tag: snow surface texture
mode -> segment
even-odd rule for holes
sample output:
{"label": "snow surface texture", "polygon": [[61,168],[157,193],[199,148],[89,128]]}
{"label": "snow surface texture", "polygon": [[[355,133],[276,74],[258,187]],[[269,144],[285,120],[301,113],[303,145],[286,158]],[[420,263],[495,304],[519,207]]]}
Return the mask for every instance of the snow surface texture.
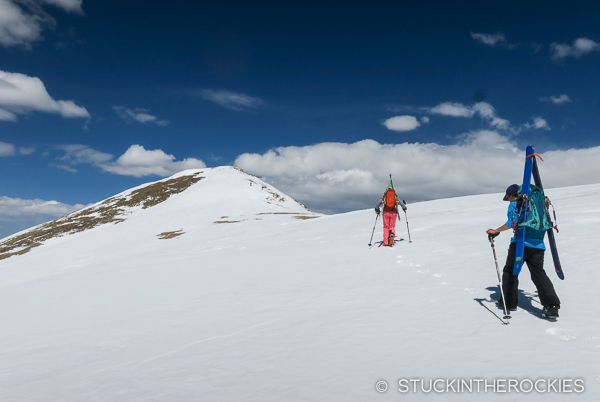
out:
{"label": "snow surface texture", "polygon": [[[152,208],[132,211],[123,222],[102,225],[82,232],[51,239],[27,253],[0,260],[0,402],[51,401],[351,401],[402,400],[596,401],[600,399],[600,307],[594,292],[600,279],[596,263],[600,209],[600,185],[547,190],[558,212],[560,233],[556,236],[566,278],[563,282],[555,276],[548,252],[545,267],[563,303],[558,322],[539,319],[541,306],[525,267],[520,277],[520,307],[506,326],[493,302],[499,295],[492,251],[484,231],[504,223],[507,205],[500,194],[473,196],[411,204],[407,208],[413,243],[407,241],[405,219],[397,223],[397,244],[392,248],[367,246],[375,218],[373,209],[330,216],[314,214],[261,181],[232,168],[201,169],[203,179]],[[585,393],[570,393],[398,392],[398,379],[584,379]],[[510,234],[505,232],[495,239],[499,262],[503,267]],[[380,394],[374,387],[379,380],[387,381],[390,389]],[[382,231],[378,220],[374,241],[381,241]]]}

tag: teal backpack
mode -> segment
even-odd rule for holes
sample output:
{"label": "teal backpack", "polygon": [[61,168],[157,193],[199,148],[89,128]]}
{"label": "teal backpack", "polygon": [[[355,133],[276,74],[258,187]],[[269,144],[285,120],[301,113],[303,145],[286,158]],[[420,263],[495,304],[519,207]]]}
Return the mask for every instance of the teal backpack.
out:
{"label": "teal backpack", "polygon": [[[553,223],[549,213],[548,206],[551,205],[550,200],[545,196],[543,191],[541,188],[534,185],[530,185],[528,209],[526,222],[518,222],[518,226],[523,226],[538,231],[545,231],[554,227],[556,228]],[[521,189],[520,187],[519,192],[520,194]]]}

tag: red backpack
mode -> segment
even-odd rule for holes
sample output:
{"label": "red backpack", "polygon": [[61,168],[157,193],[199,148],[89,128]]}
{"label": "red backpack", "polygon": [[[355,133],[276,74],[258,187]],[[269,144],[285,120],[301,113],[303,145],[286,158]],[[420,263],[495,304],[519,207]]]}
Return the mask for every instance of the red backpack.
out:
{"label": "red backpack", "polygon": [[396,202],[396,194],[394,189],[389,189],[386,191],[385,200],[385,205],[390,208],[395,208]]}

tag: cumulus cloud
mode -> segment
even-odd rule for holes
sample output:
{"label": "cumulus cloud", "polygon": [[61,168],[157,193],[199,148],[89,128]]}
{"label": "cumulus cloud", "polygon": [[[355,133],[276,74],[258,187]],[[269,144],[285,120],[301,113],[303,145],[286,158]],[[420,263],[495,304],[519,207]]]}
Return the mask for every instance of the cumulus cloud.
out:
{"label": "cumulus cloud", "polygon": [[589,53],[596,51],[600,51],[600,44],[590,39],[584,37],[576,39],[573,43],[573,45],[569,45],[564,43],[553,43],[550,45],[551,53],[551,58],[554,60],[558,60],[563,59],[569,57],[575,57],[577,58]]}
{"label": "cumulus cloud", "polygon": [[80,204],[71,205],[55,201],[46,201],[39,199],[28,199],[12,198],[5,196],[0,196],[0,220],[4,221],[35,217],[41,215],[52,217],[59,217],[84,207],[86,205]]}
{"label": "cumulus cloud", "polygon": [[132,109],[121,106],[113,106],[113,110],[117,113],[117,115],[123,119],[131,122],[148,123],[152,123],[156,124],[160,126],[165,126],[169,124],[169,121],[165,120],[159,119],[154,115],[150,114],[148,110],[140,108],[136,108]]}
{"label": "cumulus cloud", "polygon": [[[480,101],[471,105],[467,105],[457,102],[444,102],[432,107],[419,107],[402,105],[388,106],[388,110],[397,112],[401,111],[434,115],[453,117],[473,118],[477,116],[487,123],[491,129],[498,130],[515,135],[525,130],[538,129],[550,129],[547,123],[542,117],[535,117],[533,123],[526,123],[519,126],[513,126],[509,120],[501,118],[494,107],[490,104],[484,101]],[[429,117],[425,116],[420,118],[422,123],[429,123]]]}
{"label": "cumulus cloud", "polygon": [[25,114],[33,112],[57,113],[66,118],[88,118],[91,117],[85,107],[79,106],[70,100],[56,100],[51,97],[42,81],[36,77],[31,77],[23,74],[0,71],[0,120],[9,121],[17,121],[17,114]]}
{"label": "cumulus cloud", "polygon": [[506,43],[506,38],[503,32],[498,32],[494,34],[490,34],[476,33],[470,32],[471,37],[478,42],[493,47],[497,45],[502,43]]}
{"label": "cumulus cloud", "polygon": [[41,0],[41,2],[57,6],[57,7],[61,8],[65,11],[79,14],[83,14],[82,4],[82,0]]}
{"label": "cumulus cloud", "polygon": [[547,102],[559,105],[560,104],[569,103],[572,101],[571,100],[567,94],[562,94],[557,97],[558,96],[550,96],[540,97],[541,102]]}
{"label": "cumulus cloud", "polygon": [[21,147],[17,147],[13,144],[2,142],[0,142],[0,157],[13,156],[18,154],[21,155],[27,155],[31,154],[35,152],[34,148]]}
{"label": "cumulus cloud", "polygon": [[13,198],[5,196],[0,196],[0,238],[10,235],[33,226],[56,218],[80,209],[87,205],[79,204],[72,205],[55,201],[48,201],[40,199],[29,199]]}
{"label": "cumulus cloud", "polygon": [[91,164],[103,170],[114,174],[138,177],[156,175],[164,177],[169,176],[183,170],[197,168],[205,168],[206,166],[203,161],[193,158],[187,158],[181,161],[176,161],[174,156],[166,153],[160,149],[154,150],[146,150],[143,146],[135,144],[130,146],[124,154],[115,159],[114,155],[95,150],[87,146],[78,144],[64,145],[58,148],[66,153],[59,160],[69,163],[65,165],[56,166],[61,169],[73,172],[77,171],[73,166],[79,164]]}
{"label": "cumulus cloud", "polygon": [[6,47],[13,46],[21,46],[29,48],[33,42],[37,41],[42,39],[42,31],[46,28],[55,26],[56,22],[54,18],[43,9],[42,5],[47,4],[56,6],[67,12],[83,14],[82,5],[82,0],[0,0],[0,44]]}
{"label": "cumulus cloud", "polygon": [[12,144],[1,142],[0,143],[0,157],[7,156],[11,156],[16,154],[16,147]]}
{"label": "cumulus cloud", "polygon": [[461,103],[445,102],[431,108],[426,108],[427,113],[446,116],[470,118],[477,114],[483,119],[487,121],[493,128],[502,129],[510,129],[510,121],[503,119],[498,116],[494,107],[490,104],[486,102],[478,102],[471,106],[468,106]]}
{"label": "cumulus cloud", "polygon": [[510,128],[510,121],[503,119],[498,116],[494,107],[486,102],[478,102],[471,107],[477,113],[484,119],[487,120],[492,127],[500,129],[506,129]]}
{"label": "cumulus cloud", "polygon": [[[236,159],[235,165],[250,173],[261,177],[276,187],[316,210],[327,212],[359,209],[373,207],[386,187],[389,173],[393,175],[395,186],[399,196],[409,201],[424,200],[504,191],[507,185],[522,180],[525,152],[507,137],[494,130],[483,130],[464,134],[456,144],[444,146],[432,143],[381,144],[370,139],[350,144],[342,143],[324,143],[301,147],[282,147],[273,149],[263,154],[243,154]],[[546,186],[552,187],[594,183],[599,180],[596,174],[600,157],[600,147],[595,148],[541,153],[546,162],[539,166]]]}
{"label": "cumulus cloud", "polygon": [[536,129],[547,129],[549,130],[550,128],[546,120],[540,117],[535,117],[534,120],[534,125]]}
{"label": "cumulus cloud", "polygon": [[29,147],[19,147],[18,152],[22,155],[29,155],[35,152],[35,148]]}
{"label": "cumulus cloud", "polygon": [[437,114],[446,116],[461,117],[472,117],[475,112],[472,107],[466,106],[460,103],[445,102],[433,107],[428,109],[428,112],[432,114]]}
{"label": "cumulus cloud", "polygon": [[88,164],[99,165],[103,163],[108,162],[115,157],[111,154],[102,152],[93,149],[85,145],[77,144],[72,144],[68,145],[59,145],[57,148],[65,152],[64,156],[59,159],[72,164]]}
{"label": "cumulus cloud", "polygon": [[156,175],[166,177],[183,170],[195,168],[205,168],[206,166],[203,161],[193,158],[187,158],[182,161],[175,161],[175,157],[160,150],[146,150],[142,145],[132,145],[129,149],[114,162],[109,164],[104,164],[100,166],[106,171],[121,175],[128,175],[138,177],[150,175]]}
{"label": "cumulus cloud", "polygon": [[402,132],[405,131],[409,131],[413,130],[417,128],[421,125],[418,121],[414,116],[405,115],[403,116],[398,116],[390,118],[384,121],[383,125],[387,127],[389,130]]}
{"label": "cumulus cloud", "polygon": [[245,111],[251,109],[255,109],[262,105],[263,103],[262,99],[235,92],[223,90],[218,90],[204,89],[193,93],[198,95],[203,99],[234,111]]}

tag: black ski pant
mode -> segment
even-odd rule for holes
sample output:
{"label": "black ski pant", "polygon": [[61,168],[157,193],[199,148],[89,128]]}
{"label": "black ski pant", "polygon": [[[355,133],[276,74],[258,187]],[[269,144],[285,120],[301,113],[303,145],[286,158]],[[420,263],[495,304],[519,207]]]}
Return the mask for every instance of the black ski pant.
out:
{"label": "black ski pant", "polygon": [[[537,289],[541,304],[544,306],[555,305],[560,305],[560,301],[556,293],[553,285],[543,268],[545,250],[525,246],[524,253],[524,260],[530,272],[532,280]],[[507,308],[516,308],[518,304],[518,276],[513,275],[513,271],[516,251],[516,242],[512,242],[509,248],[506,263],[503,270],[502,282],[504,295]]]}

